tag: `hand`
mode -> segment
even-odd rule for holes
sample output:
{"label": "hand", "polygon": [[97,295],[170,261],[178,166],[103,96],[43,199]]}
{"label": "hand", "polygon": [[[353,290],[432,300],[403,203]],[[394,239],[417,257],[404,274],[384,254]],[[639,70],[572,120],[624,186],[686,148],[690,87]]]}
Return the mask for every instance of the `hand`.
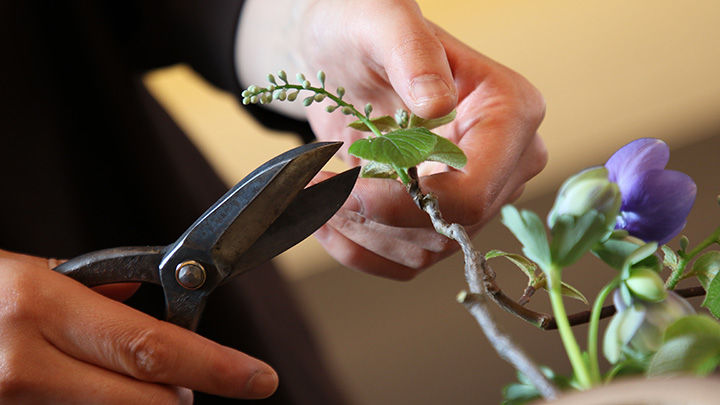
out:
{"label": "hand", "polygon": [[44,403],[161,404],[192,403],[192,390],[239,398],[263,398],[273,394],[278,378],[269,366],[244,354],[205,339],[187,330],[153,318],[97,293],[65,276],[49,270],[56,265],[55,261],[0,251],[0,276],[3,280],[0,290],[0,404]]}
{"label": "hand", "polygon": [[[319,0],[308,5],[301,1],[294,3],[306,6],[303,11],[295,10],[296,18],[287,24],[284,43],[290,45],[285,62],[294,61],[296,69],[309,74],[321,69],[327,73],[327,88],[343,85],[347,90],[346,100],[361,108],[368,101],[376,108],[372,116],[393,115],[397,108],[407,108],[423,118],[441,117],[456,108],[458,113],[455,121],[437,132],[455,142],[468,155],[469,163],[460,172],[438,164],[420,166],[422,190],[437,194],[445,220],[465,225],[471,232],[476,231],[506,204],[518,197],[527,181],[538,173],[546,163],[548,153],[536,132],[544,115],[544,100],[537,90],[521,76],[468,47],[425,19],[416,4],[409,0],[370,0],[359,2]],[[411,279],[423,269],[454,252],[457,245],[434,232],[426,215],[417,209],[400,182],[391,180],[361,179],[344,208],[315,235],[330,254],[343,264],[366,272],[396,279]],[[346,147],[364,134],[346,128],[349,118],[337,113],[328,115],[321,104],[307,109],[307,117],[320,140],[344,140]],[[257,66],[269,67],[249,58],[253,66],[245,65],[251,78]],[[344,155],[351,164],[358,164],[357,159]]]}

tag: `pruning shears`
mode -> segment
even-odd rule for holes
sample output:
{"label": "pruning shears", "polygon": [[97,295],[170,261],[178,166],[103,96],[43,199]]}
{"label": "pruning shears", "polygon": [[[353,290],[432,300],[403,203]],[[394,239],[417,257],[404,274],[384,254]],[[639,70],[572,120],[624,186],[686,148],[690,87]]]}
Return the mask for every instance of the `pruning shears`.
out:
{"label": "pruning shears", "polygon": [[242,274],[280,254],[304,239],[328,221],[342,205],[350,194],[358,176],[359,168],[351,169],[310,187],[305,187],[341,146],[342,142],[325,142],[302,146],[275,157],[255,170],[233,187],[192,224],[174,243],[166,246],[124,247],[102,250],[82,255],[65,262],[54,269],[90,287],[112,283],[139,282],[159,284],[165,293],[166,320],[190,330],[195,330],[209,294],[232,277]]}

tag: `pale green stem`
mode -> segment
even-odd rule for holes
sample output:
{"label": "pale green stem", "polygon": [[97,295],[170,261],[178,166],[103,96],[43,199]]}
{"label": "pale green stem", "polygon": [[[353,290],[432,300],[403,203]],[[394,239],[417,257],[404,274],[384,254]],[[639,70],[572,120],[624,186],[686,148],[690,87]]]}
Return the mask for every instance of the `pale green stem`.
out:
{"label": "pale green stem", "polygon": [[592,380],[587,365],[584,360],[579,346],[572,331],[567,315],[562,298],[561,287],[561,273],[562,269],[552,266],[549,272],[548,279],[550,300],[560,336],[577,379],[580,386],[586,389],[592,387]]}
{"label": "pale green stem", "polygon": [[616,277],[613,281],[604,287],[599,293],[593,305],[588,331],[588,352],[590,373],[593,383],[597,384],[601,382],[601,375],[599,366],[598,351],[598,342],[600,313],[608,296],[617,286],[619,282],[619,278]]}
{"label": "pale green stem", "polygon": [[671,274],[665,284],[666,288],[670,290],[674,290],[677,284],[682,278],[684,272],[688,264],[699,254],[706,248],[715,243],[720,243],[720,226],[711,235],[683,257],[675,270]]}
{"label": "pale green stem", "polygon": [[[346,107],[350,109],[353,116],[360,120],[378,137],[383,136],[382,132],[374,125],[370,119],[361,112],[355,108],[353,104],[348,103],[344,101],[339,97],[321,87],[314,87],[312,86],[306,87],[289,83],[276,86],[276,89],[292,89],[300,91],[304,90],[319,94],[323,94],[328,98],[334,101],[339,107]],[[260,90],[268,92],[267,87]]]}

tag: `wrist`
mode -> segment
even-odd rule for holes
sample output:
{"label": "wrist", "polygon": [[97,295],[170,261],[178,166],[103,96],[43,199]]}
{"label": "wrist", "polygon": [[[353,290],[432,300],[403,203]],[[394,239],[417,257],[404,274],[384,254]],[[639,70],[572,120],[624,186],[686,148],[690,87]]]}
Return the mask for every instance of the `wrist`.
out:
{"label": "wrist", "polygon": [[[270,2],[266,0],[246,0],[240,17],[235,40],[235,68],[240,87],[245,88],[248,84],[265,82],[267,73],[283,69],[292,74],[302,71],[306,67],[301,54],[303,39],[303,28],[310,29],[311,24],[307,23],[307,12],[316,1],[310,0],[277,0]],[[299,119],[305,119],[305,112],[302,107],[289,103],[275,103],[267,107],[283,114]]]}

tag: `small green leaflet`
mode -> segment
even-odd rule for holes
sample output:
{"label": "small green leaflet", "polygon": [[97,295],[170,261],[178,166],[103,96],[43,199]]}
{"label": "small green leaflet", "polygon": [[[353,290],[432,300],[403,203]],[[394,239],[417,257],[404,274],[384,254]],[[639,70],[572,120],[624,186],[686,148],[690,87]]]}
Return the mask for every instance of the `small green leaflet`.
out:
{"label": "small green leaflet", "polygon": [[463,167],[467,161],[465,155],[458,147],[448,140],[437,135],[424,128],[408,128],[394,131],[380,137],[361,139],[354,142],[349,149],[349,153],[359,158],[381,163],[393,165],[402,168],[408,168],[413,167],[427,160],[437,161],[458,169]]}
{"label": "small green leaflet", "polygon": [[[529,278],[528,285],[537,288],[542,288],[547,290],[547,287],[544,275],[537,276],[536,274],[537,265],[525,257],[518,254],[508,253],[498,250],[492,250],[485,254],[486,260],[497,257],[504,257],[517,266]],[[576,288],[564,282],[561,282],[561,294],[581,301],[587,305],[589,303],[586,297]]]}
{"label": "small green leaflet", "polygon": [[[384,115],[376,118],[370,119],[371,123],[375,125],[380,132],[387,132],[396,130],[401,128],[394,118],[388,115]],[[367,132],[371,132],[371,129],[361,120],[352,121],[348,126],[354,129]]]}
{"label": "small green leaflet", "polygon": [[366,178],[387,178],[394,179],[398,177],[398,175],[391,164],[381,163],[373,161],[370,161],[362,167],[361,173],[361,177]]}
{"label": "small green leaflet", "polygon": [[410,128],[421,127],[425,128],[429,130],[449,123],[453,121],[457,115],[457,111],[453,110],[450,114],[439,118],[432,119],[428,119],[422,118],[416,115],[411,113],[409,118],[408,127]]}
{"label": "small green leaflet", "polygon": [[714,251],[710,251],[697,259],[693,267],[693,272],[697,273],[699,280],[706,291],[706,295],[701,307],[708,308],[716,318],[720,318],[720,277],[717,276],[720,265],[720,252]]}

